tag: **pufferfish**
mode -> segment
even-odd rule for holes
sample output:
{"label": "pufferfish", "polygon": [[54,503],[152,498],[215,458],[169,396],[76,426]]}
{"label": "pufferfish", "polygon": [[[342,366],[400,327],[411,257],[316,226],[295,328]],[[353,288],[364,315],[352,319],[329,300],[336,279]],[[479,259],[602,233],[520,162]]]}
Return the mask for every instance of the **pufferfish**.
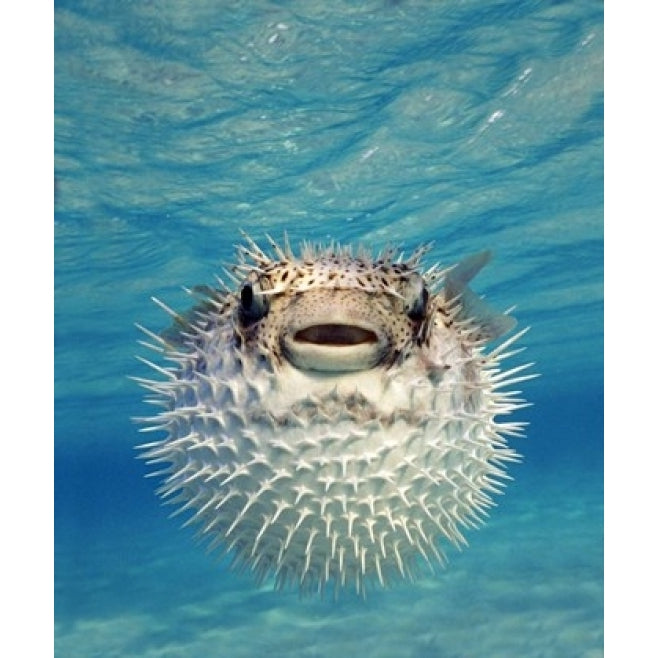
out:
{"label": "pufferfish", "polygon": [[281,246],[271,239],[269,253],[245,235],[245,243],[237,248],[237,264],[226,270],[233,285],[222,282],[190,291],[198,299],[191,311],[179,315],[154,298],[174,319],[173,326],[159,335],[140,326],[166,363],[161,365],[142,359],[158,373],[158,380],[134,378],[154,395],[146,400],[163,408],[155,417],[137,419],[147,425],[142,431],[164,431],[167,437],[138,447],[162,482],[158,493],[198,526],[200,536],[232,556],[234,567],[252,571],[259,585],[268,579],[278,588],[292,586],[304,593],[353,588],[363,596],[368,588],[418,576],[422,568],[446,563],[446,546],[466,544],[464,529],[479,526],[508,478],[504,465],[520,459],[506,439],[523,435],[525,423],[499,420],[526,404],[507,386],[534,376],[522,373],[531,363],[502,371],[500,363],[521,349],[508,349],[526,330],[487,350],[487,345],[516,326],[508,312],[496,313],[466,285],[489,260],[489,252],[477,254],[450,268],[420,268],[429,246],[421,246],[408,259],[394,247],[372,256],[365,248],[304,243],[296,256],[286,238]]}

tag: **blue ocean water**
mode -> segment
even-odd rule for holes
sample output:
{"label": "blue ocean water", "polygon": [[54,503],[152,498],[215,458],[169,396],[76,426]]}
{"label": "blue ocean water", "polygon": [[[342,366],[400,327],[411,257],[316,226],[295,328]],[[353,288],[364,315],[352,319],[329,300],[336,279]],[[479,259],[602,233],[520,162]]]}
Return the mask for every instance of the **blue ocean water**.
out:
{"label": "blue ocean water", "polygon": [[[55,653],[63,658],[258,656],[497,657],[594,657],[603,655],[603,3],[595,1],[504,1],[230,2],[177,0],[146,2],[56,1],[55,7]],[[478,276],[474,287],[499,309],[514,306],[519,325],[532,327],[522,342],[541,377],[522,386],[533,406],[516,414],[530,424],[527,438],[512,441],[525,460],[510,469],[514,478],[484,527],[468,534],[469,548],[451,552],[448,567],[416,583],[338,600],[309,600],[253,584],[204,551],[159,502],[133,447],[144,439],[130,418],[146,414],[141,391],[127,376],[146,374],[133,355],[142,353],[135,321],[156,330],[168,321],[150,299],[153,294],[177,309],[190,304],[181,287],[211,282],[240,240],[240,229],[259,240],[287,232],[292,242],[334,239],[377,247],[433,241],[432,259],[449,264],[481,249],[493,249],[495,260]]]}

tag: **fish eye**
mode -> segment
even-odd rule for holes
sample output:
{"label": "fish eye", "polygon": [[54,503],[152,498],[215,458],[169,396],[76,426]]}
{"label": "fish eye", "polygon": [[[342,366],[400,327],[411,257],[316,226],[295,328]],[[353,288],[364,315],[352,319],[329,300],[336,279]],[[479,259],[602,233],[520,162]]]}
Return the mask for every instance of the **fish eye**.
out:
{"label": "fish eye", "polygon": [[253,303],[253,288],[252,284],[248,283],[242,287],[240,295],[242,308],[246,310],[250,309]]}
{"label": "fish eye", "polygon": [[251,324],[263,318],[267,313],[269,309],[269,303],[267,297],[262,294],[260,284],[256,281],[249,280],[243,284],[240,293],[240,308],[239,306],[240,317],[245,324]]}
{"label": "fish eye", "polygon": [[423,320],[426,314],[429,297],[429,292],[422,277],[416,275],[407,282],[405,293],[405,311],[411,320],[418,321]]}

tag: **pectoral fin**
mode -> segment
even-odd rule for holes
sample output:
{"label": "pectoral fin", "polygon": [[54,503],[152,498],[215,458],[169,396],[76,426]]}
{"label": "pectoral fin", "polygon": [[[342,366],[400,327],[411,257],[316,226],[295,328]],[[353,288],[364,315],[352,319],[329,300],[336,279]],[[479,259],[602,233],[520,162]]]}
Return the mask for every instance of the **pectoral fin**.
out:
{"label": "pectoral fin", "polygon": [[459,321],[470,320],[479,330],[475,338],[490,342],[505,334],[516,326],[516,320],[508,315],[498,312],[470,289],[467,285],[488,262],[491,258],[491,251],[484,251],[467,257],[447,273],[444,288],[447,301],[458,300],[461,307],[456,316]]}

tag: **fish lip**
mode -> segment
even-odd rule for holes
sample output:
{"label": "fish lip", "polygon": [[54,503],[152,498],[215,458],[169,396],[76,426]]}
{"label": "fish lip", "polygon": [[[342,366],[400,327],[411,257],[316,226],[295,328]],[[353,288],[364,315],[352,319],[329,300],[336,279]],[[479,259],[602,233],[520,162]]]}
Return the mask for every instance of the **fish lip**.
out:
{"label": "fish lip", "polygon": [[282,341],[282,350],[287,359],[299,369],[326,372],[345,372],[365,370],[375,367],[383,360],[388,350],[390,342],[387,336],[379,329],[364,323],[337,322],[314,322],[287,332]]}

